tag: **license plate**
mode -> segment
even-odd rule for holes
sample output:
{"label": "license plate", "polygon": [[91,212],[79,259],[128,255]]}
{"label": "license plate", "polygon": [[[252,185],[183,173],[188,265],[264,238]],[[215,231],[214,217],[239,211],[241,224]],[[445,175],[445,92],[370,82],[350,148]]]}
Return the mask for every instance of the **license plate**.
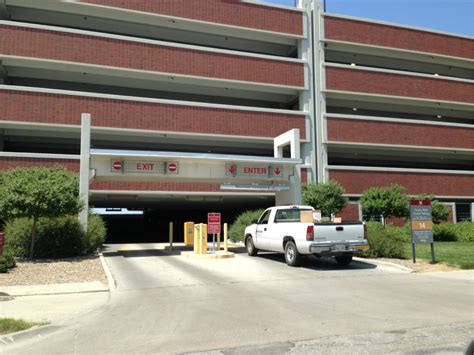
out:
{"label": "license plate", "polygon": [[345,246],[346,245],[335,245],[335,246],[334,250],[339,251],[344,251],[346,249]]}

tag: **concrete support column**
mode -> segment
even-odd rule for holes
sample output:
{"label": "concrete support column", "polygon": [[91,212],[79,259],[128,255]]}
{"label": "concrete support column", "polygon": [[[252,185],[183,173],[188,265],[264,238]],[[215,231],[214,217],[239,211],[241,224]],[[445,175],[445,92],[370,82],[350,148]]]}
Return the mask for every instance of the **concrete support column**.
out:
{"label": "concrete support column", "polygon": [[81,117],[81,140],[80,163],[80,183],[79,194],[84,206],[82,210],[79,215],[79,220],[84,231],[87,231],[88,224],[89,202],[90,167],[90,152],[91,130],[91,115],[84,113]]}
{"label": "concrete support column", "polygon": [[298,7],[305,10],[304,15],[304,33],[305,37],[299,41],[298,48],[298,57],[306,61],[305,70],[305,90],[300,93],[299,100],[299,109],[307,113],[306,120],[306,138],[308,142],[303,144],[302,149],[302,157],[308,173],[308,182],[317,182],[316,143],[316,134],[314,104],[314,92],[313,69],[314,71],[312,48],[312,38],[313,34],[312,27],[312,0],[299,0],[297,4]]}
{"label": "concrete support column", "polygon": [[316,152],[317,172],[318,182],[326,182],[329,178],[326,169],[328,164],[327,141],[326,99],[325,95],[326,83],[324,63],[325,59],[324,46],[324,11],[322,2],[315,0],[313,3],[312,19],[313,41],[313,47],[314,69],[313,73],[314,87],[315,118],[316,136]]}
{"label": "concrete support column", "polygon": [[[283,147],[290,145],[291,158],[296,159],[300,159],[301,155],[300,148],[300,129],[293,129],[279,136],[274,139],[274,158],[283,158]],[[276,205],[293,204],[301,204],[301,166],[295,166],[294,171],[294,175],[290,177],[290,188],[286,191],[277,191],[275,197],[276,201]]]}

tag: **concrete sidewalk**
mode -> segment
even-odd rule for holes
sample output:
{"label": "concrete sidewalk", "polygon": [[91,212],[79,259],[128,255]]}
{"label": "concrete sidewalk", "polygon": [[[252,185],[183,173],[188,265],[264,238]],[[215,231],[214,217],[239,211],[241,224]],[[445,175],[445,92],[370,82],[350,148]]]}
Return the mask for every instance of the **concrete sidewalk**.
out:
{"label": "concrete sidewalk", "polygon": [[0,318],[13,318],[36,322],[47,322],[55,324],[60,324],[69,319],[82,315],[106,304],[109,299],[109,292],[95,292],[93,293],[81,293],[53,295],[43,295],[15,297],[11,300],[0,302]]}
{"label": "concrete sidewalk", "polygon": [[5,293],[10,296],[16,297],[21,296],[51,295],[62,294],[100,292],[105,292],[109,291],[109,286],[98,281],[93,281],[91,282],[83,282],[67,283],[49,284],[33,285],[11,286],[4,286],[0,287],[0,292]]}

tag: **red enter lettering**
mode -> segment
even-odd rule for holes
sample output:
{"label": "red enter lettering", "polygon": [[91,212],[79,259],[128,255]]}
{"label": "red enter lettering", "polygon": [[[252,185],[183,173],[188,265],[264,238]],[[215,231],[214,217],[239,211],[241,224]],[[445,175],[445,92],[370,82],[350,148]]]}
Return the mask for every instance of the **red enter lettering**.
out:
{"label": "red enter lettering", "polygon": [[247,167],[244,167],[244,173],[247,174],[267,174],[267,169],[265,168]]}

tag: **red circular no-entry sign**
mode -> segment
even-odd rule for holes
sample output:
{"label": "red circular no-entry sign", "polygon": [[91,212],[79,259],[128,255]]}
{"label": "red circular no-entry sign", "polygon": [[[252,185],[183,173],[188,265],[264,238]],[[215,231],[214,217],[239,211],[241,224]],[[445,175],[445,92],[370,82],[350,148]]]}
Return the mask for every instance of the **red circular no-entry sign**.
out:
{"label": "red circular no-entry sign", "polygon": [[177,170],[177,164],[173,163],[169,163],[168,166],[168,171],[172,173],[175,173]]}
{"label": "red circular no-entry sign", "polygon": [[121,161],[115,161],[113,164],[113,169],[116,170],[122,170],[123,165]]}

